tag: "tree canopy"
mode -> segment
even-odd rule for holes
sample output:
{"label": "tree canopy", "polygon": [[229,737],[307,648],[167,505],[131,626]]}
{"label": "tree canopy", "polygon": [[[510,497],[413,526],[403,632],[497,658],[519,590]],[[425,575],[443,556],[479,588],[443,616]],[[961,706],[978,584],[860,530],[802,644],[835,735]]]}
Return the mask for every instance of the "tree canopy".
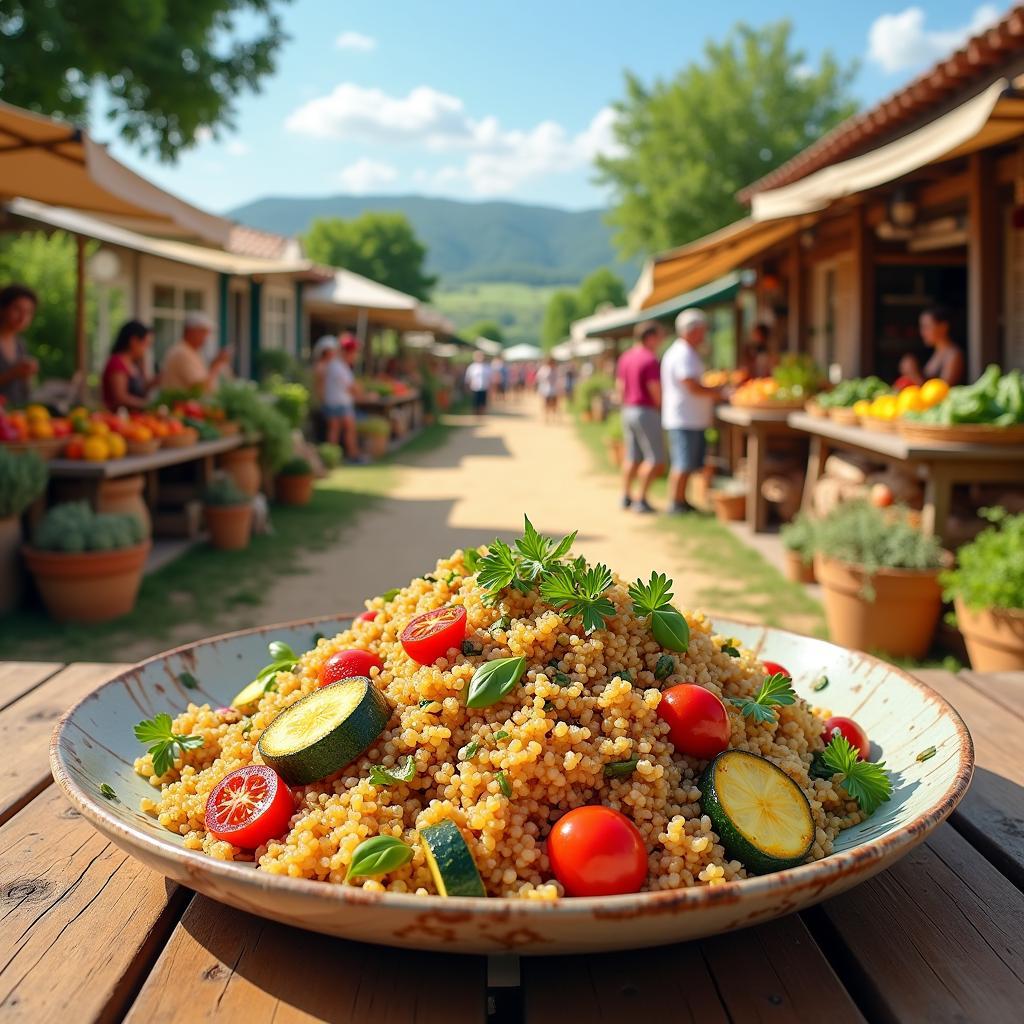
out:
{"label": "tree canopy", "polygon": [[541,339],[542,347],[547,351],[568,336],[570,324],[579,317],[577,293],[568,289],[560,289],[552,294],[548,302],[542,326]]}
{"label": "tree canopy", "polygon": [[473,324],[467,329],[465,333],[468,338],[473,339],[479,337],[483,337],[497,342],[504,343],[504,332],[502,327],[496,320],[490,319],[482,319]]}
{"label": "tree canopy", "polygon": [[[234,127],[235,100],[244,91],[255,91],[275,67],[276,54],[286,38],[274,9],[289,0],[107,0],[103,3],[42,0],[13,0],[3,3],[0,18],[0,99],[44,114],[61,116],[85,126],[98,93],[123,137],[144,152],[155,152],[166,161],[193,145],[204,132]],[[235,35],[238,25],[245,26],[245,39]]]}
{"label": "tree canopy", "polygon": [[615,133],[623,154],[597,158],[598,180],[611,187],[614,201],[609,220],[617,230],[616,242],[624,258],[680,245],[734,221],[745,213],[734,194],[797,153],[856,110],[850,87],[857,64],[842,64],[827,50],[814,67],[804,52],[793,46],[791,22],[783,20],[757,29],[739,22],[722,43],[707,42],[703,58],[684,67],[673,79],[645,86],[637,76],[626,73],[626,96],[616,104]]}
{"label": "tree canopy", "polygon": [[580,285],[577,301],[578,316],[587,316],[594,312],[601,306],[606,304],[616,307],[624,306],[628,300],[623,280],[608,267],[600,267],[587,276]]}
{"label": "tree canopy", "polygon": [[337,218],[317,218],[302,239],[306,253],[312,260],[349,270],[423,300],[428,300],[437,279],[425,272],[424,265],[427,251],[404,214],[396,213],[367,212],[352,220]]}

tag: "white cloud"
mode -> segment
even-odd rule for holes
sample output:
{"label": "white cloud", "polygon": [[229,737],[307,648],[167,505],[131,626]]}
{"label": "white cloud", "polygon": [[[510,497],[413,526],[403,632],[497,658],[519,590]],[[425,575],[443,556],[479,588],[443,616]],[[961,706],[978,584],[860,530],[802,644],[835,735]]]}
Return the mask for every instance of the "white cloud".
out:
{"label": "white cloud", "polygon": [[921,7],[912,6],[898,13],[880,15],[870,26],[868,38],[868,60],[878,65],[887,73],[918,69],[953,52],[970,37],[997,21],[999,17],[999,10],[993,4],[984,4],[976,9],[968,23],[954,28],[942,30],[930,30],[926,28],[926,13]]}
{"label": "white cloud", "polygon": [[373,51],[377,45],[376,39],[356,31],[344,31],[336,38],[335,45],[337,49],[365,52]]}
{"label": "white cloud", "polygon": [[362,158],[342,169],[338,176],[339,182],[350,192],[359,194],[368,192],[396,181],[399,176],[397,169],[391,165],[367,158]]}
{"label": "white cloud", "polygon": [[196,143],[201,145],[209,142],[213,140],[214,136],[212,129],[206,125],[201,125],[196,130],[194,136]]}
{"label": "white cloud", "polygon": [[239,139],[230,139],[225,146],[225,151],[229,156],[236,157],[243,157],[249,154],[250,150],[249,146],[243,141]]}

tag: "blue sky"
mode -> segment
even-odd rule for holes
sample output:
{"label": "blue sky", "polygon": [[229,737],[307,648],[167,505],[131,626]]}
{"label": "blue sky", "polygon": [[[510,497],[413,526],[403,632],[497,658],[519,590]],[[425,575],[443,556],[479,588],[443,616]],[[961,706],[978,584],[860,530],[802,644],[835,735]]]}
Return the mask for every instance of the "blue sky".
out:
{"label": "blue sky", "polygon": [[280,55],[278,69],[259,94],[240,99],[237,132],[205,140],[171,167],[142,157],[118,142],[113,152],[169,189],[208,209],[220,211],[264,195],[320,195],[341,192],[423,193],[470,199],[515,199],[574,208],[601,205],[605,197],[591,181],[592,155],[610,145],[610,104],[621,94],[623,69],[629,68],[646,80],[669,76],[700,54],[704,40],[723,36],[738,19],[754,24],[785,16],[795,21],[797,42],[812,60],[825,49],[861,63],[855,91],[866,104],[880,98],[960,43],[970,29],[997,18],[1003,5],[946,0],[914,4],[869,0],[859,3],[809,2],[768,5],[740,0],[719,4],[659,0],[631,6],[609,0],[496,3],[491,0],[448,0],[438,3],[297,0],[281,9],[290,39]]}

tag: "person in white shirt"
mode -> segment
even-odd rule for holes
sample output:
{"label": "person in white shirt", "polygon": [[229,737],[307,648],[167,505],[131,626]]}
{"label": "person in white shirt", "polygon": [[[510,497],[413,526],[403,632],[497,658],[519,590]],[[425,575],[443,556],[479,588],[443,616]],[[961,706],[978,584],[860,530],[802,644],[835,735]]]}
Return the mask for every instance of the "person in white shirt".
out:
{"label": "person in white shirt", "polygon": [[559,398],[558,393],[558,372],[553,358],[547,357],[537,371],[536,381],[537,393],[543,402],[544,420],[557,419]]}
{"label": "person in white shirt", "polygon": [[488,395],[492,376],[492,369],[487,363],[483,352],[477,350],[472,361],[467,368],[465,376],[465,383],[472,396],[473,409],[477,416],[482,416],[486,408]]}
{"label": "person in white shirt", "polygon": [[664,354],[661,363],[662,425],[668,435],[671,465],[668,486],[670,502],[669,513],[677,514],[695,511],[686,499],[686,489],[691,474],[703,469],[706,451],[705,431],[712,423],[714,402],[720,395],[720,389],[707,387],[700,382],[705,368],[699,351],[706,337],[707,321],[704,313],[696,308],[682,310],[675,322],[677,338]]}
{"label": "person in white shirt", "polygon": [[[355,426],[355,412],[354,399],[355,379],[353,371],[347,359],[342,357],[342,344],[335,336],[325,335],[319,339],[314,348],[316,388],[321,411],[326,423],[326,438],[329,443],[337,445],[343,441],[346,454],[352,461],[358,458],[358,444]],[[346,334],[344,341],[347,353],[358,350],[358,341]]]}

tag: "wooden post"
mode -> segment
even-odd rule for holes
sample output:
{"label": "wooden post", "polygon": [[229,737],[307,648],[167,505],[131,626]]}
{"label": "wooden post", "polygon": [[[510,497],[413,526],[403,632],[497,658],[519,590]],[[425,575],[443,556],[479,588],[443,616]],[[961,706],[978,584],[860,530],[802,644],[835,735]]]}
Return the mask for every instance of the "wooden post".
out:
{"label": "wooden post", "polygon": [[788,347],[791,352],[798,352],[803,350],[804,320],[803,262],[799,231],[791,235],[789,251],[788,310]]}
{"label": "wooden post", "polygon": [[860,375],[868,375],[874,372],[876,335],[875,322],[875,270],[873,258],[873,236],[866,220],[865,206],[859,205],[853,212],[852,248],[854,260],[854,273],[855,283],[853,308],[854,322],[854,335],[858,340],[859,367],[855,368]]}
{"label": "wooden post", "polygon": [[734,347],[735,351],[734,358],[734,366],[738,366],[743,354],[743,347],[745,342],[744,331],[744,316],[743,306],[739,292],[733,300],[733,317]]}
{"label": "wooden post", "polygon": [[980,151],[970,155],[968,162],[968,265],[967,358],[968,380],[978,378],[986,364],[999,360],[999,340],[998,336],[1000,289],[998,201],[993,158],[991,151]]}
{"label": "wooden post", "polygon": [[76,373],[82,374],[84,387],[84,376],[88,373],[87,360],[87,341],[86,334],[85,253],[86,239],[80,235],[75,235],[76,255],[75,310],[75,363]]}

